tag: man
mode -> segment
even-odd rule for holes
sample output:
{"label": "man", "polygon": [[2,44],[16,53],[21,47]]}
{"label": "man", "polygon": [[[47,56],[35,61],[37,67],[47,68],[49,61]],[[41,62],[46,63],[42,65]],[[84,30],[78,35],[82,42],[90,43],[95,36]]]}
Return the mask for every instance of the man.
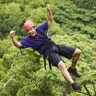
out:
{"label": "man", "polygon": [[[73,73],[75,76],[80,77],[80,76],[77,72],[76,68],[76,64],[80,56],[81,51],[78,49],[71,47],[62,45],[58,45],[53,42],[46,36],[45,31],[49,29],[48,28],[52,22],[53,18],[52,17],[52,13],[50,7],[49,3],[48,5],[47,3],[46,6],[48,14],[48,20],[44,23],[36,28],[35,24],[31,21],[27,21],[24,23],[24,27],[27,32],[29,36],[25,37],[25,38],[18,42],[15,37],[15,31],[10,31],[10,35],[12,39],[13,43],[16,47],[22,48],[26,48],[31,47],[35,50],[36,50],[41,54],[42,54],[44,59],[48,58],[49,63],[50,63],[54,66],[55,66],[60,69],[62,74],[65,78],[66,79],[69,81],[72,86],[74,90],[80,90],[81,88],[81,86],[74,82],[70,76],[69,72]],[[60,56],[60,55],[64,56],[69,59],[73,58],[72,59],[72,66],[68,68],[68,72],[63,61],[61,57]]]}

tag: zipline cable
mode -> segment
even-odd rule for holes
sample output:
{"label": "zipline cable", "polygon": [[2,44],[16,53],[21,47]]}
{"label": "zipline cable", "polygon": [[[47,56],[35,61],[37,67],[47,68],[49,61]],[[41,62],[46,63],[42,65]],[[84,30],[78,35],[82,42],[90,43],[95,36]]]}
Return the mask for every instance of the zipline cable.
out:
{"label": "zipline cable", "polygon": [[[88,84],[84,85],[86,84],[83,85],[86,91],[86,93],[81,91],[77,91],[75,92],[81,93],[85,95],[92,96],[89,91],[86,85]],[[92,82],[91,83],[93,86],[94,92],[94,96],[96,96],[96,92],[95,85],[94,84],[96,83]]]}

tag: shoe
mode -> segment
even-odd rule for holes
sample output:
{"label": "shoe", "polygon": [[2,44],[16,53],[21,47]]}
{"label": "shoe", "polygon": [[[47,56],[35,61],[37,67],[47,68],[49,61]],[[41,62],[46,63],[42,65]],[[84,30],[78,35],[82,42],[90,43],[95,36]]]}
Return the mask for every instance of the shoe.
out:
{"label": "shoe", "polygon": [[69,66],[68,71],[77,77],[80,78],[80,74],[79,74],[76,69],[77,68],[73,69],[70,67]]}
{"label": "shoe", "polygon": [[76,83],[72,83],[72,88],[76,91],[77,90],[81,90],[82,87]]}

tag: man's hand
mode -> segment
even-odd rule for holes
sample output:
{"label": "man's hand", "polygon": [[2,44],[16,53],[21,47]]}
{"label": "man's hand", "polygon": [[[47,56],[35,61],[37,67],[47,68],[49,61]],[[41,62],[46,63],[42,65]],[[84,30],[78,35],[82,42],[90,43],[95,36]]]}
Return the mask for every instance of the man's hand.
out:
{"label": "man's hand", "polygon": [[48,21],[48,26],[51,24],[53,19],[51,9],[49,4],[46,4],[47,11]]}
{"label": "man's hand", "polygon": [[13,37],[15,36],[16,31],[12,30],[11,32],[10,30],[10,36]]}
{"label": "man's hand", "polygon": [[50,6],[51,5],[47,4],[46,5],[47,10],[51,10]]}
{"label": "man's hand", "polygon": [[10,30],[10,35],[14,45],[17,47],[22,47],[22,44],[16,40],[15,35],[16,31],[12,30],[11,32]]}

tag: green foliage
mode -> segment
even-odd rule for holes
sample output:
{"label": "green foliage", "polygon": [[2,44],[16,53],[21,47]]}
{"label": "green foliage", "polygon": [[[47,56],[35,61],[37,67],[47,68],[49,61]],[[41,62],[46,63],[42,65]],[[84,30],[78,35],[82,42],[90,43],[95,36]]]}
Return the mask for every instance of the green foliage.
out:
{"label": "green foliage", "polygon": [[5,35],[6,36],[10,31],[11,30],[15,30],[20,31],[20,27],[22,27],[22,23],[25,17],[23,15],[20,8],[20,5],[15,3],[10,3],[10,4],[6,6],[7,5],[3,5],[1,9],[0,10],[0,22],[1,20],[0,25],[0,31],[1,31],[3,35],[3,39]]}
{"label": "green foliage", "polygon": [[88,34],[91,36],[89,37],[95,39],[96,37],[96,29],[95,25],[96,21],[95,18],[96,20],[95,14],[96,16],[95,11],[91,10],[81,9],[83,8],[77,8],[76,5],[73,4],[69,2],[58,2],[58,5],[59,11],[56,12],[54,16],[55,21],[61,25],[63,31],[64,30],[68,35],[72,35],[76,33],[77,32],[79,32],[84,34]]}
{"label": "green foliage", "polygon": [[52,37],[52,35],[60,34],[58,35],[64,35],[65,34],[63,30],[61,30],[60,25],[61,24],[57,24],[57,23],[53,21],[52,25],[48,28],[51,29],[49,31]]}
{"label": "green foliage", "polygon": [[[46,8],[42,8],[40,7],[36,9],[32,10],[32,9],[28,7],[27,6],[25,11],[27,15],[28,14],[29,14],[29,18],[28,16],[27,20],[31,20],[35,22],[37,22],[34,24],[38,25],[36,24],[40,25],[42,23],[40,22],[45,22],[46,20],[47,13],[45,16],[45,13],[48,12],[44,9]],[[30,10],[30,14],[28,11],[26,10]],[[42,11],[41,12],[41,10],[42,10]],[[38,16],[38,14],[39,14],[39,15]],[[35,20],[36,21],[34,21],[34,20]]]}
{"label": "green foliage", "polygon": [[[21,40],[26,34],[23,27],[23,23],[27,20],[31,20],[35,22],[36,26],[37,26],[43,23],[47,20],[47,12],[45,6],[45,0],[0,0],[0,53],[0,96],[86,96],[79,93],[73,91],[71,85],[65,80],[64,79],[60,71],[56,67],[52,67],[52,71],[49,70],[48,61],[47,64],[47,72],[46,70],[45,72],[43,59],[39,53],[30,48],[25,49],[20,51],[20,49],[15,47],[12,43],[11,39],[8,35],[10,30],[17,30],[16,34],[21,36],[16,36],[17,39]],[[81,51],[81,56],[78,62],[77,67],[78,71],[81,75],[80,79],[75,78],[71,73],[71,76],[74,80],[75,81],[80,84],[87,84],[87,86],[92,95],[94,94],[92,87],[91,82],[96,82],[96,29],[96,8],[95,3],[91,0],[92,1],[76,0],[71,0],[71,2],[66,2],[66,0],[49,0],[50,5],[53,13],[53,17],[54,19],[52,24],[49,28],[49,30],[52,36],[53,42],[54,40],[57,44],[61,44],[75,47],[80,49]],[[65,60],[66,67],[69,67],[71,63],[72,62],[64,57],[61,57]],[[81,91],[87,92],[86,91],[83,87]],[[87,8],[87,11],[86,9],[82,8]]]}
{"label": "green foliage", "polygon": [[9,49],[12,44],[12,42],[9,36],[8,38],[4,40],[0,40],[0,57],[1,59],[6,52],[7,54],[8,49],[8,47]]}
{"label": "green foliage", "polygon": [[67,0],[65,1],[70,1],[77,5],[77,6],[82,8],[91,9],[95,6],[96,6],[96,0],[88,0],[90,1],[86,0]]}
{"label": "green foliage", "polygon": [[[48,72],[44,72],[44,73],[43,75],[41,70],[41,73],[39,70],[35,75],[34,73],[35,78],[32,79],[32,83],[31,81],[29,86],[28,84],[25,88],[25,86],[21,89],[18,91],[17,96],[21,96],[26,95],[30,96],[31,94],[35,96],[39,95],[40,96],[56,96],[57,92],[56,93],[53,87],[52,89],[52,83],[53,83],[51,79],[49,78],[51,77],[46,76],[49,74],[47,73],[51,74]],[[36,78],[38,79],[35,79]],[[48,90],[45,90],[46,89]]]}
{"label": "green foliage", "polygon": [[15,0],[0,0],[0,3],[4,4],[13,2]]}
{"label": "green foliage", "polygon": [[[63,44],[79,48],[80,49],[82,54],[81,55],[80,59],[78,63],[78,67],[77,65],[78,70],[81,75],[81,79],[76,79],[76,78],[72,76],[75,80],[75,81],[80,83],[83,84],[87,84],[87,85],[89,89],[92,93],[93,94],[94,94],[93,89],[92,90],[89,86],[93,87],[92,86],[91,82],[96,82],[96,47],[95,49],[96,45],[96,40],[87,39],[90,37],[86,35],[82,35],[79,33],[77,34],[72,35],[74,36],[63,35],[65,36],[58,35],[54,35],[52,38],[56,40],[54,41],[60,44]],[[67,67],[70,66],[66,64],[66,63],[71,64],[71,61],[67,61],[69,60],[64,58],[64,60],[66,65]],[[71,92],[71,94],[67,96],[78,96],[78,93]],[[86,91],[83,87],[81,91],[85,91],[86,93]],[[84,96],[81,94],[79,94],[79,96]],[[71,88],[70,90],[72,91]],[[68,93],[68,90],[67,91]]]}

